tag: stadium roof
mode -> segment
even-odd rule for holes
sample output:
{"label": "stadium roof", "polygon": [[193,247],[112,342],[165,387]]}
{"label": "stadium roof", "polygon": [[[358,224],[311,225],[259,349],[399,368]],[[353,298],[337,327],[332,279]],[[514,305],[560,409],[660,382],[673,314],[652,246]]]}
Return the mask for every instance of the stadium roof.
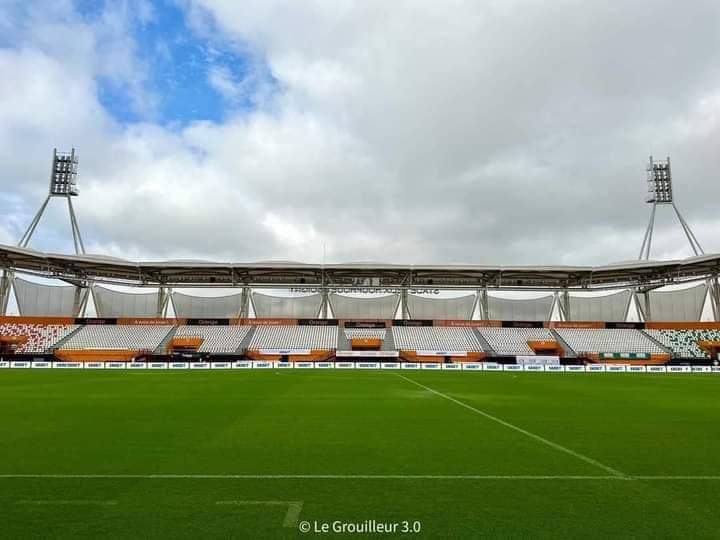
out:
{"label": "stadium roof", "polygon": [[515,289],[606,289],[630,286],[653,287],[702,279],[720,273],[720,254],[703,255],[680,260],[658,261],[633,261],[602,266],[496,266],[474,265],[413,265],[372,263],[328,264],[324,265],[288,262],[227,263],[194,261],[141,262],[94,255],[69,255],[46,253],[24,248],[0,245],[0,269],[75,282],[93,281],[141,286],[231,287],[245,285],[259,288],[288,287],[345,287],[416,288],[425,287],[455,289],[485,287]]}

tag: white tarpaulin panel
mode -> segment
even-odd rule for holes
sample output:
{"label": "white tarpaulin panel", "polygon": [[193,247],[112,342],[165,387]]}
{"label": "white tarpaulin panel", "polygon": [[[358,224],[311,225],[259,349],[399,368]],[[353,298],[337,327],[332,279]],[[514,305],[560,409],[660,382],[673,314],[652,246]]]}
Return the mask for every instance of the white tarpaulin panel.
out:
{"label": "white tarpaulin panel", "polygon": [[15,278],[14,287],[20,316],[75,317],[83,292],[76,286],[57,286],[34,283],[20,278]]}
{"label": "white tarpaulin panel", "polygon": [[707,292],[707,287],[705,283],[700,285],[686,289],[674,291],[653,291],[649,293],[650,305],[648,320],[675,322],[689,321],[700,321]]}
{"label": "white tarpaulin panel", "polygon": [[298,297],[279,297],[261,294],[262,293],[252,293],[252,299],[256,317],[261,318],[316,318],[319,316],[322,299],[320,294]]}
{"label": "white tarpaulin panel", "polygon": [[158,292],[142,293],[128,293],[111,290],[97,285],[93,290],[96,307],[97,315],[102,318],[129,317],[153,317],[157,316],[158,303]]}
{"label": "white tarpaulin panel", "polygon": [[408,309],[411,319],[438,319],[461,320],[469,320],[472,316],[472,312],[475,302],[476,295],[471,295],[455,298],[431,298],[409,294],[407,299]]}
{"label": "white tarpaulin panel", "polygon": [[549,320],[554,300],[553,295],[532,299],[515,299],[501,298],[490,295],[488,295],[489,320],[522,321],[545,321]]}
{"label": "white tarpaulin panel", "polygon": [[613,294],[595,297],[585,297],[569,295],[569,312],[568,320],[575,321],[592,321],[625,322],[631,297],[631,290],[624,290]]}
{"label": "white tarpaulin panel", "polygon": [[391,295],[382,297],[370,298],[359,298],[343,296],[338,294],[330,294],[329,299],[332,311],[335,318],[346,319],[394,319],[400,299],[400,295]]}
{"label": "white tarpaulin panel", "polygon": [[242,293],[232,295],[216,297],[205,297],[195,296],[174,292],[172,296],[173,305],[175,310],[176,316],[180,318],[235,318],[239,316],[242,302]]}

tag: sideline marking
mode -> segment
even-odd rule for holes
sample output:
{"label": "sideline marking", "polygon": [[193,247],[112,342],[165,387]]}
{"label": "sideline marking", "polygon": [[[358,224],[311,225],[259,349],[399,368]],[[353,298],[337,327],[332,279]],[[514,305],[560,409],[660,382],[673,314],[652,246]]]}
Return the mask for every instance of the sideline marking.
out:
{"label": "sideline marking", "polygon": [[590,457],[586,456],[568,448],[499,418],[456,399],[407,377],[397,373],[391,373],[394,375],[428,391],[440,397],[450,401],[486,418],[544,444],[559,451],[563,452],[594,466],[602,469],[614,476],[621,479],[630,479],[627,475]]}
{"label": "sideline marking", "polygon": [[269,506],[288,506],[288,509],[283,521],[283,527],[288,528],[294,528],[297,526],[300,514],[302,511],[304,501],[255,501],[233,500],[228,501],[217,501],[216,505],[254,506],[262,505]]}
{"label": "sideline marking", "polygon": [[[380,474],[237,474],[0,474],[0,479],[77,479],[81,480],[108,479],[181,480],[185,479],[196,480],[208,479],[213,480],[458,480],[463,481],[482,480],[579,481],[680,481],[684,480],[693,481],[720,481],[720,475],[626,475],[622,476],[614,475],[463,475],[410,474],[404,475]],[[81,501],[84,503],[93,504],[88,501]]]}

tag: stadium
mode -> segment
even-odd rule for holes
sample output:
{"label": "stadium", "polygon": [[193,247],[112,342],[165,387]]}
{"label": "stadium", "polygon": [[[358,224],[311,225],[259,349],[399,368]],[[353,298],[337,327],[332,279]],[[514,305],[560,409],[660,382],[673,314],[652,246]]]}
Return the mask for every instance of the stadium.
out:
{"label": "stadium", "polygon": [[[712,501],[718,490],[717,388],[720,380],[719,255],[698,254],[688,259],[658,262],[641,258],[652,238],[652,218],[639,261],[596,267],[413,266],[370,264],[139,262],[85,254],[71,199],[76,196],[77,154],[54,153],[50,194],[18,246],[0,246],[5,309],[12,294],[19,314],[0,318],[3,436],[0,478],[7,536],[46,535],[145,537],[246,536],[342,535],[509,536],[619,536],[713,536],[717,520]],[[67,198],[77,255],[37,252],[27,246],[49,200]],[[672,204],[669,163],[659,182],[652,160],[648,167],[649,203]]]}

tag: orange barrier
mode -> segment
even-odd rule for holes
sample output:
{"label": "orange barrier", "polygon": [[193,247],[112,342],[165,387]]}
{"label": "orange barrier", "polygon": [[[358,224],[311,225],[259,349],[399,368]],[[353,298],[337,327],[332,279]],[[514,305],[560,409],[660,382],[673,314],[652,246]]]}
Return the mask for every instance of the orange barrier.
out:
{"label": "orange barrier", "polygon": [[351,340],[351,346],[352,350],[380,350],[382,345],[382,341],[378,338],[355,338]]}
{"label": "orange barrier", "polygon": [[711,358],[717,358],[717,354],[720,353],[720,341],[713,341],[701,340],[696,343],[702,350],[708,353]]}
{"label": "orange barrier", "polygon": [[0,345],[5,345],[10,346],[14,345],[19,346],[24,345],[29,339],[27,335],[10,335],[6,336],[0,336]]}
{"label": "orange barrier", "polygon": [[539,355],[560,356],[564,356],[564,351],[557,341],[551,340],[538,341],[530,340],[526,342],[531,349],[532,349],[535,354]]}
{"label": "orange barrier", "polygon": [[168,345],[168,351],[172,351],[178,349],[197,351],[203,343],[205,339],[198,337],[177,337],[172,339]]}
{"label": "orange barrier", "polygon": [[93,350],[89,349],[81,350],[66,350],[60,349],[55,351],[56,358],[61,361],[76,362],[100,362],[121,361],[126,362],[131,361],[141,355],[143,351],[135,350],[111,350],[107,349]]}
{"label": "orange barrier", "polygon": [[545,328],[552,328],[585,329],[605,329],[606,327],[604,322],[588,321],[550,321],[545,323]]}
{"label": "orange barrier", "polygon": [[47,325],[73,325],[75,320],[73,318],[55,317],[36,317],[14,316],[0,316],[0,324],[24,324]]}
{"label": "orange barrier", "polygon": [[[408,362],[415,363],[443,363],[447,357],[439,356],[419,356],[416,351],[399,351],[400,358]],[[468,352],[466,356],[452,356],[448,358],[454,363],[463,363],[480,362],[487,356],[486,353],[480,352]]]}
{"label": "orange barrier", "polygon": [[247,351],[246,355],[249,359],[257,361],[280,361],[286,356],[288,362],[320,362],[327,361],[334,356],[334,352],[326,350],[312,350],[308,355],[290,355],[268,354],[262,354],[258,351]]}

